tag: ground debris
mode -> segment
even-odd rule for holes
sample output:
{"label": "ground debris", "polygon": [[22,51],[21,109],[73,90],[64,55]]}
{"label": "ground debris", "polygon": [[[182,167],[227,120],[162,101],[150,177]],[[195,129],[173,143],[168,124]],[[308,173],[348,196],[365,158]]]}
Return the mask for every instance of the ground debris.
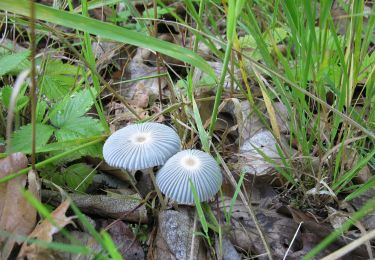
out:
{"label": "ground debris", "polygon": [[[66,200],[57,207],[51,214],[51,219],[44,219],[41,223],[37,225],[33,232],[29,236],[29,238],[51,242],[53,239],[53,234],[57,233],[61,229],[67,225],[73,223],[72,220],[75,217],[67,217],[65,214],[68,209],[70,204],[69,200]],[[24,243],[18,256],[19,259],[26,257],[30,260],[35,259],[40,259],[40,255],[48,254],[45,248],[40,247],[35,244],[30,244]]]}
{"label": "ground debris", "polygon": [[195,212],[187,206],[181,207],[177,210],[165,210],[159,213],[159,223],[157,233],[155,240],[155,244],[153,248],[153,259],[206,259],[206,254],[201,244],[201,240],[199,236],[193,236],[194,224],[194,216],[190,213]]}
{"label": "ground debris", "polygon": [[[29,171],[28,175],[22,175],[3,184],[0,184],[0,230],[13,235],[26,236],[30,234],[36,224],[37,216],[37,211],[28,202],[22,194],[20,190],[27,188],[36,199],[40,200],[40,183],[37,174],[33,171]],[[0,160],[0,177],[4,177],[10,174],[15,173],[20,170],[27,167],[28,161],[25,155],[21,153],[17,153]],[[0,259],[7,259],[10,255],[16,242],[19,244],[23,241],[10,236],[11,237],[0,237]]]}
{"label": "ground debris", "polygon": [[[138,194],[130,195],[120,195],[115,197],[106,195],[92,195],[82,194],[72,193],[74,194],[69,194],[69,196],[79,209],[86,214],[91,215],[98,215],[105,218],[122,219],[128,221],[134,222],[145,223],[148,221],[146,207],[143,205],[139,205],[142,199]],[[54,205],[58,204],[60,200],[60,196],[58,192],[47,190],[42,190],[42,196],[43,200]]]}

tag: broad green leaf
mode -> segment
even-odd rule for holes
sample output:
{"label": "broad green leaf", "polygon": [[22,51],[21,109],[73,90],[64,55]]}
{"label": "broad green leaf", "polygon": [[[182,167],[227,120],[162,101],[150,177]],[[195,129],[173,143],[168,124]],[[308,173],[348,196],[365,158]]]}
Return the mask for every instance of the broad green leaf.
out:
{"label": "broad green leaf", "polygon": [[[59,10],[39,4],[35,4],[36,19],[41,20],[87,32],[101,37],[149,49],[172,57],[197,67],[209,75],[215,78],[215,74],[213,70],[206,61],[197,54],[192,51],[172,43],[166,42],[137,32],[131,31],[122,27],[107,23],[94,19],[80,15]],[[20,0],[16,1],[12,0],[2,0],[0,3],[0,9],[22,15],[29,16],[30,14],[30,6],[28,0]]]}
{"label": "broad green leaf", "polygon": [[[50,113],[50,119],[53,125],[60,128],[63,128],[66,122],[67,122],[82,116],[91,108],[94,102],[93,101],[89,89],[84,89],[83,91],[77,92],[69,97],[66,97],[61,103],[54,107]],[[96,93],[94,89],[90,89],[92,90],[95,96]]]}
{"label": "broad green leaf", "polygon": [[[32,140],[31,135],[32,137],[32,124],[27,125],[22,127],[18,130],[13,133],[11,141],[11,149],[7,153],[22,152],[28,154],[32,153],[31,152]],[[46,144],[54,132],[54,128],[51,126],[38,123],[36,125],[36,152]]]}
{"label": "broad green leaf", "polygon": [[[30,54],[28,50],[17,53],[13,53],[7,54],[1,57],[0,60],[0,77],[19,68],[20,64],[22,64],[27,59]],[[1,7],[1,2],[0,5]]]}
{"label": "broad green leaf", "polygon": [[[99,120],[89,117],[79,117],[77,118],[72,118],[64,122],[61,128],[54,133],[58,141],[61,142],[83,138],[93,136],[97,136],[103,133],[105,128],[100,124]],[[79,151],[78,153],[81,155],[90,155],[94,157],[97,157],[101,155],[101,145],[95,145]]]}

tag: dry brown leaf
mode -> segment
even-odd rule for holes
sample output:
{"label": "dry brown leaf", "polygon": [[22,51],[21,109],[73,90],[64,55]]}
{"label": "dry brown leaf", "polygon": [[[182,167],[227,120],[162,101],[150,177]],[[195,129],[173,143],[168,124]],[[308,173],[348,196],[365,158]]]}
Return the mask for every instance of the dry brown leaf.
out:
{"label": "dry brown leaf", "polygon": [[[21,189],[24,189],[27,182],[29,191],[40,201],[40,184],[37,174],[33,171],[29,171],[28,175],[23,175],[13,179],[4,184],[0,184],[0,193],[4,195],[0,197],[0,230],[16,235],[23,236],[27,236],[33,229],[36,223],[37,215],[36,210],[27,201],[21,193]],[[14,173],[26,167],[28,163],[26,156],[21,153],[17,153],[11,155],[4,159],[0,160],[0,177],[3,177],[9,174]],[[0,238],[0,259],[7,259],[11,253],[15,243],[22,241],[17,241],[12,237],[6,238]]]}
{"label": "dry brown leaf", "polygon": [[[72,220],[75,217],[67,217],[65,214],[68,209],[70,204],[69,200],[66,200],[57,207],[51,214],[52,224],[49,219],[45,219],[37,225],[33,231],[28,237],[33,239],[42,240],[49,242],[51,242],[53,238],[53,235],[67,225],[73,223]],[[39,255],[45,253],[47,249],[39,247],[35,244],[28,244],[25,242],[21,248],[18,258],[22,260],[25,256],[30,260],[34,259],[38,259]]]}

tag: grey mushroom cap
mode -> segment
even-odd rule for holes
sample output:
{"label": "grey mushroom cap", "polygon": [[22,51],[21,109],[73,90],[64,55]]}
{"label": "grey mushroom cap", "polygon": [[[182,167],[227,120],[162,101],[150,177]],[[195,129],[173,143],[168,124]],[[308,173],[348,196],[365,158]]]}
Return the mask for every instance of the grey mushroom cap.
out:
{"label": "grey mushroom cap", "polygon": [[103,147],[103,152],[104,160],[111,166],[128,170],[140,170],[164,164],[170,157],[180,151],[181,147],[181,142],[179,137],[175,131],[171,127],[158,123],[148,122],[150,123],[145,123],[129,125],[113,133],[106,141]]}
{"label": "grey mushroom cap", "polygon": [[217,193],[222,183],[222,176],[220,168],[218,164],[212,156],[202,151],[193,149],[191,150],[184,150],[172,156],[158,172],[156,178],[156,182],[162,193],[181,204],[193,204],[194,202],[193,194],[190,186],[189,179],[191,180],[197,192],[200,201],[207,201]]}

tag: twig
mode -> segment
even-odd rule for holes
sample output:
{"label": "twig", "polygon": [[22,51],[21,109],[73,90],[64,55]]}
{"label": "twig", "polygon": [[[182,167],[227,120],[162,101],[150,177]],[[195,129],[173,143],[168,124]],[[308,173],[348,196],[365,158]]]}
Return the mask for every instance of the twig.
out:
{"label": "twig", "polygon": [[283,260],[285,260],[295,240],[303,222],[300,222],[298,227],[295,233],[289,246],[283,258]]}
{"label": "twig", "polygon": [[31,52],[31,87],[30,91],[31,107],[31,116],[32,134],[31,138],[32,138],[31,160],[32,170],[36,171],[35,170],[36,156],[36,67],[35,58],[36,54],[35,25],[35,5],[34,0],[30,0],[30,18],[31,40],[30,44]]}

